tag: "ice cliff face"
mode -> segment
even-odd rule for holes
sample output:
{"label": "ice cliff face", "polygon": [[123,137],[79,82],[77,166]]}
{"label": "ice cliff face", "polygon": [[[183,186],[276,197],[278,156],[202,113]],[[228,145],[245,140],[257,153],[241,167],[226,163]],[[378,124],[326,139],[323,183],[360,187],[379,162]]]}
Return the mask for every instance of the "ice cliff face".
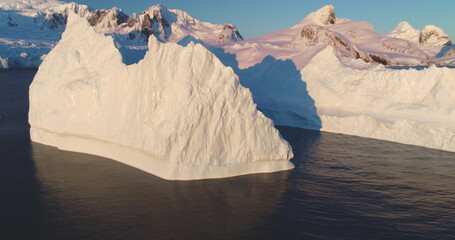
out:
{"label": "ice cliff face", "polygon": [[122,58],[111,37],[96,32],[85,19],[71,15],[62,39],[44,60],[30,87],[30,107],[29,118],[32,140],[64,149],[94,154],[108,157],[164,178],[184,180],[227,177],[245,174],[286,170],[294,167],[288,160],[293,156],[289,144],[281,138],[272,121],[257,110],[250,92],[241,86],[231,68],[227,68],[211,53],[199,44],[183,47],[174,43],[160,43],[153,37],[149,37],[149,50],[144,58],[137,64],[123,65]]}
{"label": "ice cliff face", "polygon": [[317,55],[301,72],[303,81],[307,83],[309,93],[314,99],[322,124],[322,130],[374,138],[415,145],[450,151],[455,151],[455,109],[454,104],[455,98],[452,93],[455,89],[455,69],[431,67],[425,70],[419,71],[413,69],[407,70],[394,70],[377,67],[372,67],[364,70],[349,68],[343,65],[333,53],[333,49],[327,48]]}
{"label": "ice cliff face", "polygon": [[[133,14],[129,16],[117,8],[106,10],[94,10],[87,6],[74,3],[67,3],[56,0],[13,0],[12,2],[0,3],[0,57],[8,63],[1,66],[18,67],[37,67],[45,56],[55,45],[61,37],[61,33],[65,30],[68,13],[73,12],[87,19],[91,25],[100,33],[115,35],[120,39],[124,39],[123,44],[136,46],[141,43],[145,49],[147,45],[147,39],[151,34],[163,42],[177,42],[188,35],[192,35],[208,44],[217,45],[243,40],[236,27],[230,24],[214,24],[200,21],[191,17],[188,13],[175,9],[168,9],[161,5],[152,6],[140,14]],[[20,57],[25,54],[28,58]]]}

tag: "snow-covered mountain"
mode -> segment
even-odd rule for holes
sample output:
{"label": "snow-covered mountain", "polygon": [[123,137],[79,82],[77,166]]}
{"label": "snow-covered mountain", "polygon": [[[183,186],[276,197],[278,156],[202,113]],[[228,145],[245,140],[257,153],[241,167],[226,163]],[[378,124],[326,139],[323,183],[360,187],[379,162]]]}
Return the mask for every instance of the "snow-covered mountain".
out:
{"label": "snow-covered mountain", "polygon": [[188,35],[192,35],[208,44],[217,45],[243,40],[236,27],[230,24],[214,24],[197,20],[184,11],[173,9],[168,9],[161,5],[152,6],[140,14],[133,14],[129,16],[117,8],[106,10],[95,10],[86,5],[82,5],[75,3],[67,3],[56,0],[13,0],[0,4],[0,68],[15,67],[37,67],[45,56],[58,42],[65,27],[69,11],[87,19],[98,32],[115,35],[120,42],[127,47],[141,45],[146,48],[148,36],[153,35],[163,42],[177,42]]}
{"label": "snow-covered mountain", "polygon": [[401,22],[390,32],[386,35],[393,38],[398,38],[410,41],[411,42],[419,45],[420,31],[414,28],[407,22]]}
{"label": "snow-covered mountain", "polygon": [[441,29],[440,28],[433,25],[428,25],[424,27],[424,28],[420,33],[419,39],[419,43],[422,45],[434,45],[438,47],[443,46],[451,45],[452,44],[447,34]]}
{"label": "snow-covered mountain", "polygon": [[65,3],[55,0],[26,0],[22,1],[11,1],[0,3],[0,68],[17,67],[37,67],[45,56],[55,45],[59,41],[61,33],[64,29],[68,12],[74,12],[81,16],[85,16],[90,10],[88,6],[74,3]]}
{"label": "snow-covered mountain", "polygon": [[156,5],[147,9],[139,15],[133,15],[123,24],[118,27],[114,32],[121,33],[131,33],[135,30],[146,36],[153,35],[160,40],[164,42],[177,42],[186,36],[191,35],[203,41],[208,44],[214,45],[227,42],[243,40],[236,27],[230,24],[226,24],[222,25],[205,22],[200,21],[192,17],[187,13],[183,11],[175,9],[169,9],[162,5]]}
{"label": "snow-covered mountain", "polygon": [[[327,46],[331,46],[342,61],[361,58],[367,63],[378,63],[386,65],[424,65],[439,64],[443,65],[447,64],[436,56],[444,46],[452,44],[446,34],[440,29],[434,26],[428,26],[421,32],[414,29],[407,23],[401,23],[390,33],[386,35],[378,34],[369,22],[355,21],[336,17],[334,6],[328,5],[310,14],[299,23],[289,28],[267,34],[254,39],[238,43],[233,43],[225,47],[227,52],[235,54],[239,60],[239,67],[244,68],[259,63],[266,56],[270,55],[278,59],[285,59],[292,58],[299,69],[304,67],[311,59],[317,53]],[[262,49],[257,52],[253,49]]]}
{"label": "snow-covered mountain", "polygon": [[394,38],[397,38],[409,41],[416,45],[430,56],[434,56],[438,55],[443,47],[451,45],[452,43],[447,34],[441,29],[433,25],[426,25],[422,31],[420,31],[414,28],[407,22],[401,22],[390,32],[386,36]]}

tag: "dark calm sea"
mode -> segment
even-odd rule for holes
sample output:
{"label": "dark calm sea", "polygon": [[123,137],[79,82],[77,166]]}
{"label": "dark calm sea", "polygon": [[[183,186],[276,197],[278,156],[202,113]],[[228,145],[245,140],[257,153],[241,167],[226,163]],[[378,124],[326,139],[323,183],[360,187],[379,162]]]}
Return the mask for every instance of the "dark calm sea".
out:
{"label": "dark calm sea", "polygon": [[282,134],[291,144],[294,150],[295,170],[271,174],[259,174],[226,179],[182,182],[178,181],[166,181],[122,164],[100,157],[64,151],[51,147],[31,142],[29,138],[27,118],[28,106],[28,86],[37,70],[0,70],[0,239],[43,239],[47,240],[86,239],[276,239],[455,239],[455,153],[434,150],[382,141],[343,135],[285,127],[279,127]]}

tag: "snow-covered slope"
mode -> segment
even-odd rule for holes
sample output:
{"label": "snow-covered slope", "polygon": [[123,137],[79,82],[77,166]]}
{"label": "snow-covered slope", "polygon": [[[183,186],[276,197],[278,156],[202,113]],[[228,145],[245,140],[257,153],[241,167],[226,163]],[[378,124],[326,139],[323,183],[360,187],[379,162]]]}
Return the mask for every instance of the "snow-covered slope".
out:
{"label": "snow-covered slope", "polygon": [[419,44],[420,32],[420,31],[414,28],[407,22],[401,22],[390,32],[386,35],[393,38],[398,38],[402,39],[407,40],[415,44]]}
{"label": "snow-covered slope", "polygon": [[177,42],[188,35],[192,35],[208,44],[217,45],[243,40],[236,27],[230,24],[214,24],[197,20],[192,17],[186,12],[175,9],[168,9],[161,5],[152,6],[139,15],[134,14],[129,16],[116,7],[108,10],[94,10],[87,6],[74,3],[67,3],[56,0],[12,0],[0,4],[0,58],[4,60],[0,67],[37,67],[58,41],[66,25],[66,20],[69,12],[73,12],[86,19],[99,33],[114,34],[124,48],[135,48],[139,46],[143,49],[147,49],[147,40],[149,36],[153,35],[163,42]]}
{"label": "snow-covered slope", "polygon": [[293,156],[290,147],[274,127],[273,122],[256,109],[251,93],[240,85],[237,77],[231,69],[226,67],[211,53],[200,44],[190,44],[184,47],[174,43],[161,43],[153,37],[149,37],[149,51],[138,64],[125,65],[112,37],[97,33],[86,20],[72,14],[62,39],[44,60],[30,87],[30,107],[29,118],[32,140],[64,149],[105,156],[164,178],[184,180],[227,177],[251,173],[272,172],[294,168],[289,159]]}

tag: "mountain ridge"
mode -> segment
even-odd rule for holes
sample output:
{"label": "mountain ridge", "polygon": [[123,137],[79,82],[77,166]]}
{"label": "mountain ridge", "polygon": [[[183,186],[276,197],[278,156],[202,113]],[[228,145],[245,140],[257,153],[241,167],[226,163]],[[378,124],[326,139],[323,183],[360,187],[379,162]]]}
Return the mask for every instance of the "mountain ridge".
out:
{"label": "mountain ridge", "polygon": [[[337,17],[333,5],[327,5],[309,14],[296,24],[288,28],[273,32],[245,41],[237,28],[231,24],[215,24],[201,21],[192,17],[189,13],[176,9],[169,9],[160,4],[154,5],[137,14],[128,15],[118,8],[97,10],[85,5],[74,3],[66,3],[56,0],[25,0],[0,4],[0,37],[0,55],[2,67],[37,67],[60,38],[61,33],[65,27],[68,12],[72,11],[85,18],[99,32],[112,35],[118,43],[119,47],[127,50],[136,49],[144,50],[135,58],[140,59],[147,47],[148,36],[153,35],[161,42],[178,42],[188,36],[201,40],[207,45],[219,47],[228,53],[235,54],[240,67],[247,67],[258,63],[269,55],[279,59],[292,59],[299,68],[303,68],[310,59],[325,46],[332,46],[343,62],[350,62],[350,59],[361,59],[367,63],[377,63],[390,66],[431,65],[455,65],[454,55],[443,51],[452,43],[443,30],[433,25],[428,25],[421,31],[415,29],[407,22],[399,23],[389,34],[379,34],[369,22],[355,21]],[[19,32],[30,32],[29,42]]]}
{"label": "mountain ridge", "polygon": [[148,36],[153,35],[162,42],[177,42],[187,36],[192,35],[211,45],[225,44],[230,42],[243,40],[237,28],[231,24],[216,24],[200,21],[192,17],[186,12],[176,9],[169,9],[160,4],[149,7],[140,14],[127,15],[119,8],[104,9],[100,10],[91,8],[87,5],[79,4],[73,2],[67,3],[56,0],[25,0],[21,1],[12,1],[0,4],[0,54],[1,62],[0,67],[4,68],[19,67],[38,67],[47,54],[56,44],[60,40],[62,32],[65,28],[69,12],[73,12],[82,17],[87,19],[91,26],[101,33],[119,35],[118,39],[124,39],[123,43],[136,45],[140,43],[146,46]]}
{"label": "mountain ridge", "polygon": [[[444,31],[434,26],[428,27],[412,39],[401,36],[402,32],[416,31],[408,23],[398,24],[404,29],[395,29],[396,35],[379,34],[370,23],[363,21],[354,21],[344,18],[337,18],[333,5],[327,5],[309,14],[297,24],[290,27],[263,35],[256,38],[237,43],[233,43],[224,47],[226,51],[237,56],[240,68],[247,68],[262,61],[268,54],[278,59],[292,59],[299,69],[303,68],[317,52],[321,51],[326,46],[332,46],[337,56],[344,62],[351,62],[350,59],[361,59],[367,63],[377,63],[389,66],[440,65],[451,65],[454,61],[444,58],[440,58],[442,48],[451,43]],[[262,49],[260,52],[254,49]]]}

